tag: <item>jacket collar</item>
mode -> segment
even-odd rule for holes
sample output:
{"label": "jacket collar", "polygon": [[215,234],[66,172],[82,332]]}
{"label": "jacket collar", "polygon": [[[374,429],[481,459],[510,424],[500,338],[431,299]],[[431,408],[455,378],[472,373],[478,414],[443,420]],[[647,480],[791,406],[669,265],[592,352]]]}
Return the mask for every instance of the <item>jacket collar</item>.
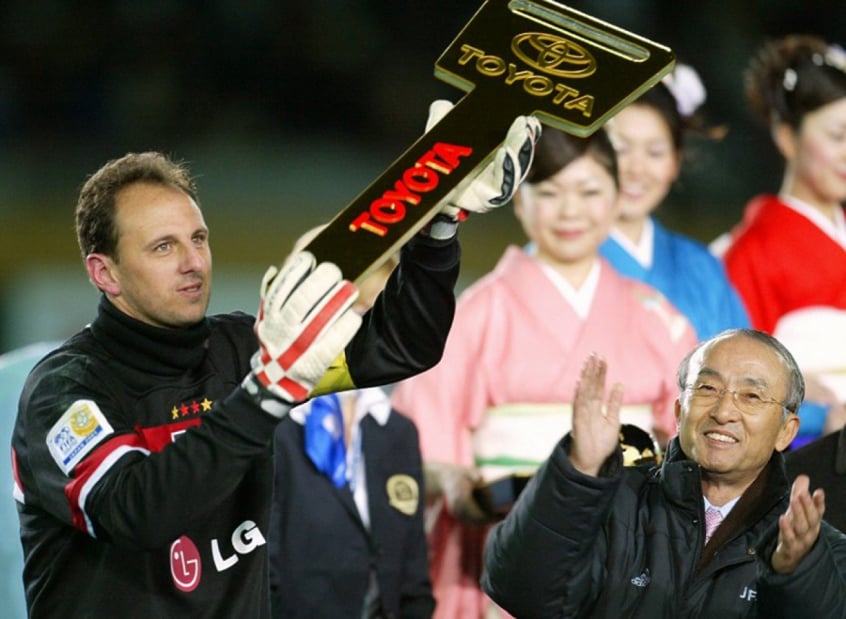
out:
{"label": "jacket collar", "polygon": [[159,375],[180,374],[201,365],[205,358],[210,330],[207,317],[193,326],[183,329],[170,329],[155,327],[132,318],[119,310],[103,295],[100,300],[98,308],[98,316],[91,325],[91,334],[114,357],[129,366],[144,372]]}
{"label": "jacket collar", "polygon": [[[781,508],[789,491],[789,482],[786,471],[784,457],[780,452],[774,451],[769,461],[757,477],[742,495],[726,519],[715,532],[703,551],[698,568],[699,570],[712,559],[720,548],[733,538],[747,531],[755,530],[756,534],[762,534],[771,521],[767,516],[773,509]],[[676,436],[667,448],[667,456],[661,468],[661,475],[666,481],[665,487],[670,495],[670,499],[692,507],[694,500],[701,517],[703,510],[703,502],[701,498],[701,471],[698,465],[684,453]],[[679,475],[667,474],[677,467],[684,467],[696,475],[689,475],[686,483],[676,481]],[[682,491],[688,496],[681,496]]]}
{"label": "jacket collar", "polygon": [[[754,482],[743,494],[735,509],[743,502],[747,502],[753,497],[757,497],[756,501],[773,501],[780,500],[789,490],[789,481],[787,476],[784,458],[780,452],[774,451],[769,461]],[[673,468],[684,466],[699,471],[699,465],[684,453],[677,436],[669,443],[664,461],[661,467],[662,475],[666,478],[671,477],[663,474]],[[701,495],[701,473],[695,476],[700,488],[697,501]],[[683,490],[688,491],[687,486]]]}

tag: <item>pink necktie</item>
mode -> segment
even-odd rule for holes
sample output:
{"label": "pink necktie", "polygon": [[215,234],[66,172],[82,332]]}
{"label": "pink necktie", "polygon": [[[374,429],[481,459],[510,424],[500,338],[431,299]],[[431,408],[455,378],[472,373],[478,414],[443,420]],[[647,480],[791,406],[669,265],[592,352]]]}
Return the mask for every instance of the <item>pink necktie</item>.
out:
{"label": "pink necktie", "polygon": [[723,519],[721,512],[719,510],[712,507],[708,507],[705,512],[705,544],[709,541],[713,533],[722,521]]}

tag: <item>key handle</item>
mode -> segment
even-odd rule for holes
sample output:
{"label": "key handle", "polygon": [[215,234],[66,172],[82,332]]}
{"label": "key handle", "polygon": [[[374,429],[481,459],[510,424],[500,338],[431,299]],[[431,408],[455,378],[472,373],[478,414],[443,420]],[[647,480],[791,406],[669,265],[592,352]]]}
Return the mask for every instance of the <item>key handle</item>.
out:
{"label": "key handle", "polygon": [[488,0],[477,12],[436,62],[435,76],[466,92],[495,90],[497,106],[516,111],[513,115],[535,114],[541,122],[578,136],[587,136],[595,131],[619,110],[655,84],[674,66],[674,54],[670,49],[551,0]]}

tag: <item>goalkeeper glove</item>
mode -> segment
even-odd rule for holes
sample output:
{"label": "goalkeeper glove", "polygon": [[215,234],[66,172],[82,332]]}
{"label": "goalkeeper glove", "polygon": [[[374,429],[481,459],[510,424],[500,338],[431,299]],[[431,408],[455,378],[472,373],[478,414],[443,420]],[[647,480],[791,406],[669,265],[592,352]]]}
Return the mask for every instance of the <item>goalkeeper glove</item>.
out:
{"label": "goalkeeper glove", "polygon": [[[492,161],[486,165],[460,193],[453,192],[444,199],[444,204],[441,210],[424,230],[425,234],[436,239],[448,239],[456,235],[458,223],[466,218],[469,212],[484,213],[508,203],[527,174],[532,162],[535,145],[541,133],[541,124],[534,116],[519,116],[513,122],[502,145],[496,152]],[[453,104],[445,100],[436,100],[431,104],[426,128],[427,132],[452,109]]]}
{"label": "goalkeeper glove", "polygon": [[261,286],[261,302],[255,325],[255,332],[259,341],[259,349],[251,359],[252,371],[244,381],[244,386],[266,411],[280,417],[294,404],[305,400],[331,363],[341,354],[360,326],[362,318],[351,308],[359,293],[352,283],[343,279],[340,269],[332,263],[322,263],[316,266],[315,256],[308,252],[298,252],[287,261],[281,271],[272,265],[264,275]]}

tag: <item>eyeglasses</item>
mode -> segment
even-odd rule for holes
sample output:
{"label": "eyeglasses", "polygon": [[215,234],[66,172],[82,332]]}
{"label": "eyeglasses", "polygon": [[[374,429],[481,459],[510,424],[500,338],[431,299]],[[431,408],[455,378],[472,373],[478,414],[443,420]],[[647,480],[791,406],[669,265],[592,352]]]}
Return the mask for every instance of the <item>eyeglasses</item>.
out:
{"label": "eyeglasses", "polygon": [[731,394],[737,409],[746,414],[755,415],[764,411],[768,405],[775,404],[786,410],[785,403],[765,396],[759,391],[751,387],[732,390],[706,383],[696,383],[684,387],[690,394],[692,404],[696,406],[712,406],[722,401],[723,396],[727,393]]}

